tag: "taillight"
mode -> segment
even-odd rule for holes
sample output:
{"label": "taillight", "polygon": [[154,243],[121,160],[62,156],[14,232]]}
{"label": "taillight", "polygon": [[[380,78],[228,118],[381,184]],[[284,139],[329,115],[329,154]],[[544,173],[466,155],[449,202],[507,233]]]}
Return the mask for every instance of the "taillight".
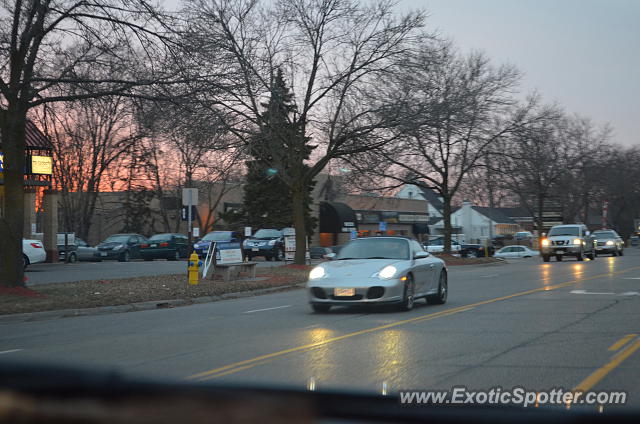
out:
{"label": "taillight", "polygon": [[158,245],[161,247],[168,247],[169,245],[169,243],[165,242],[161,243]]}
{"label": "taillight", "polygon": [[141,244],[141,248],[145,248],[149,247],[149,244],[144,243],[146,244]]}
{"label": "taillight", "polygon": [[33,248],[42,248],[44,247],[40,244],[38,243],[30,243]]}

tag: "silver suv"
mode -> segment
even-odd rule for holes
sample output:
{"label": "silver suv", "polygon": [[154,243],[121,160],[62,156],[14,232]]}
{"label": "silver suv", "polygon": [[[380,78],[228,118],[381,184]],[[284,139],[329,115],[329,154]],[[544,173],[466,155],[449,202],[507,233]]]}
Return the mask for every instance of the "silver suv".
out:
{"label": "silver suv", "polygon": [[574,256],[579,261],[583,261],[585,256],[592,260],[596,258],[596,250],[595,239],[591,236],[589,231],[585,225],[581,224],[572,224],[570,225],[560,225],[552,227],[546,237],[541,240],[541,254],[544,262],[549,262],[551,256],[555,256],[557,261],[561,261],[564,256]]}

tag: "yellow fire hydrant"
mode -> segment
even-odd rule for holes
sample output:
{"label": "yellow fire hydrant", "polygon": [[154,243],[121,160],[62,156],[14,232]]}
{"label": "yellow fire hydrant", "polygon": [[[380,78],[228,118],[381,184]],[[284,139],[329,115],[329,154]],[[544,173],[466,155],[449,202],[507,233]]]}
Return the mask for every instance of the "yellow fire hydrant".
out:
{"label": "yellow fire hydrant", "polygon": [[188,279],[189,285],[197,285],[199,282],[199,271],[200,263],[198,255],[195,253],[191,253],[188,263]]}

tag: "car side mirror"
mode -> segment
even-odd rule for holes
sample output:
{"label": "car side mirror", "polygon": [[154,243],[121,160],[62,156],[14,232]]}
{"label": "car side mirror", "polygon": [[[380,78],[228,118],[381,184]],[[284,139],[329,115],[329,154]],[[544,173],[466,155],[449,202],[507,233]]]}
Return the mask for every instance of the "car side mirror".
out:
{"label": "car side mirror", "polygon": [[333,253],[329,253],[325,255],[326,259],[330,260],[334,260],[336,256],[336,254],[332,252]]}
{"label": "car side mirror", "polygon": [[414,256],[414,259],[419,259],[426,258],[430,256],[429,252],[423,251],[418,251],[420,252],[416,252]]}

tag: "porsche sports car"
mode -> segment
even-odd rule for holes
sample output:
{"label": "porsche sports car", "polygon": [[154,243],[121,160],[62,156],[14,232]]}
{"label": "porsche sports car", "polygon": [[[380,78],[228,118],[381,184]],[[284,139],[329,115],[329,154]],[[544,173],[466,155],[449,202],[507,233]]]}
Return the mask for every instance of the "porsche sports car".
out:
{"label": "porsche sports car", "polygon": [[415,240],[403,237],[386,236],[355,239],[344,246],[337,255],[333,254],[327,255],[331,260],[311,269],[307,285],[311,307],[316,312],[326,312],[333,306],[345,306],[369,304],[396,304],[403,310],[411,310],[416,299],[424,298],[430,303],[442,304],[446,302],[448,290],[447,275],[447,268],[442,260],[431,255]]}

